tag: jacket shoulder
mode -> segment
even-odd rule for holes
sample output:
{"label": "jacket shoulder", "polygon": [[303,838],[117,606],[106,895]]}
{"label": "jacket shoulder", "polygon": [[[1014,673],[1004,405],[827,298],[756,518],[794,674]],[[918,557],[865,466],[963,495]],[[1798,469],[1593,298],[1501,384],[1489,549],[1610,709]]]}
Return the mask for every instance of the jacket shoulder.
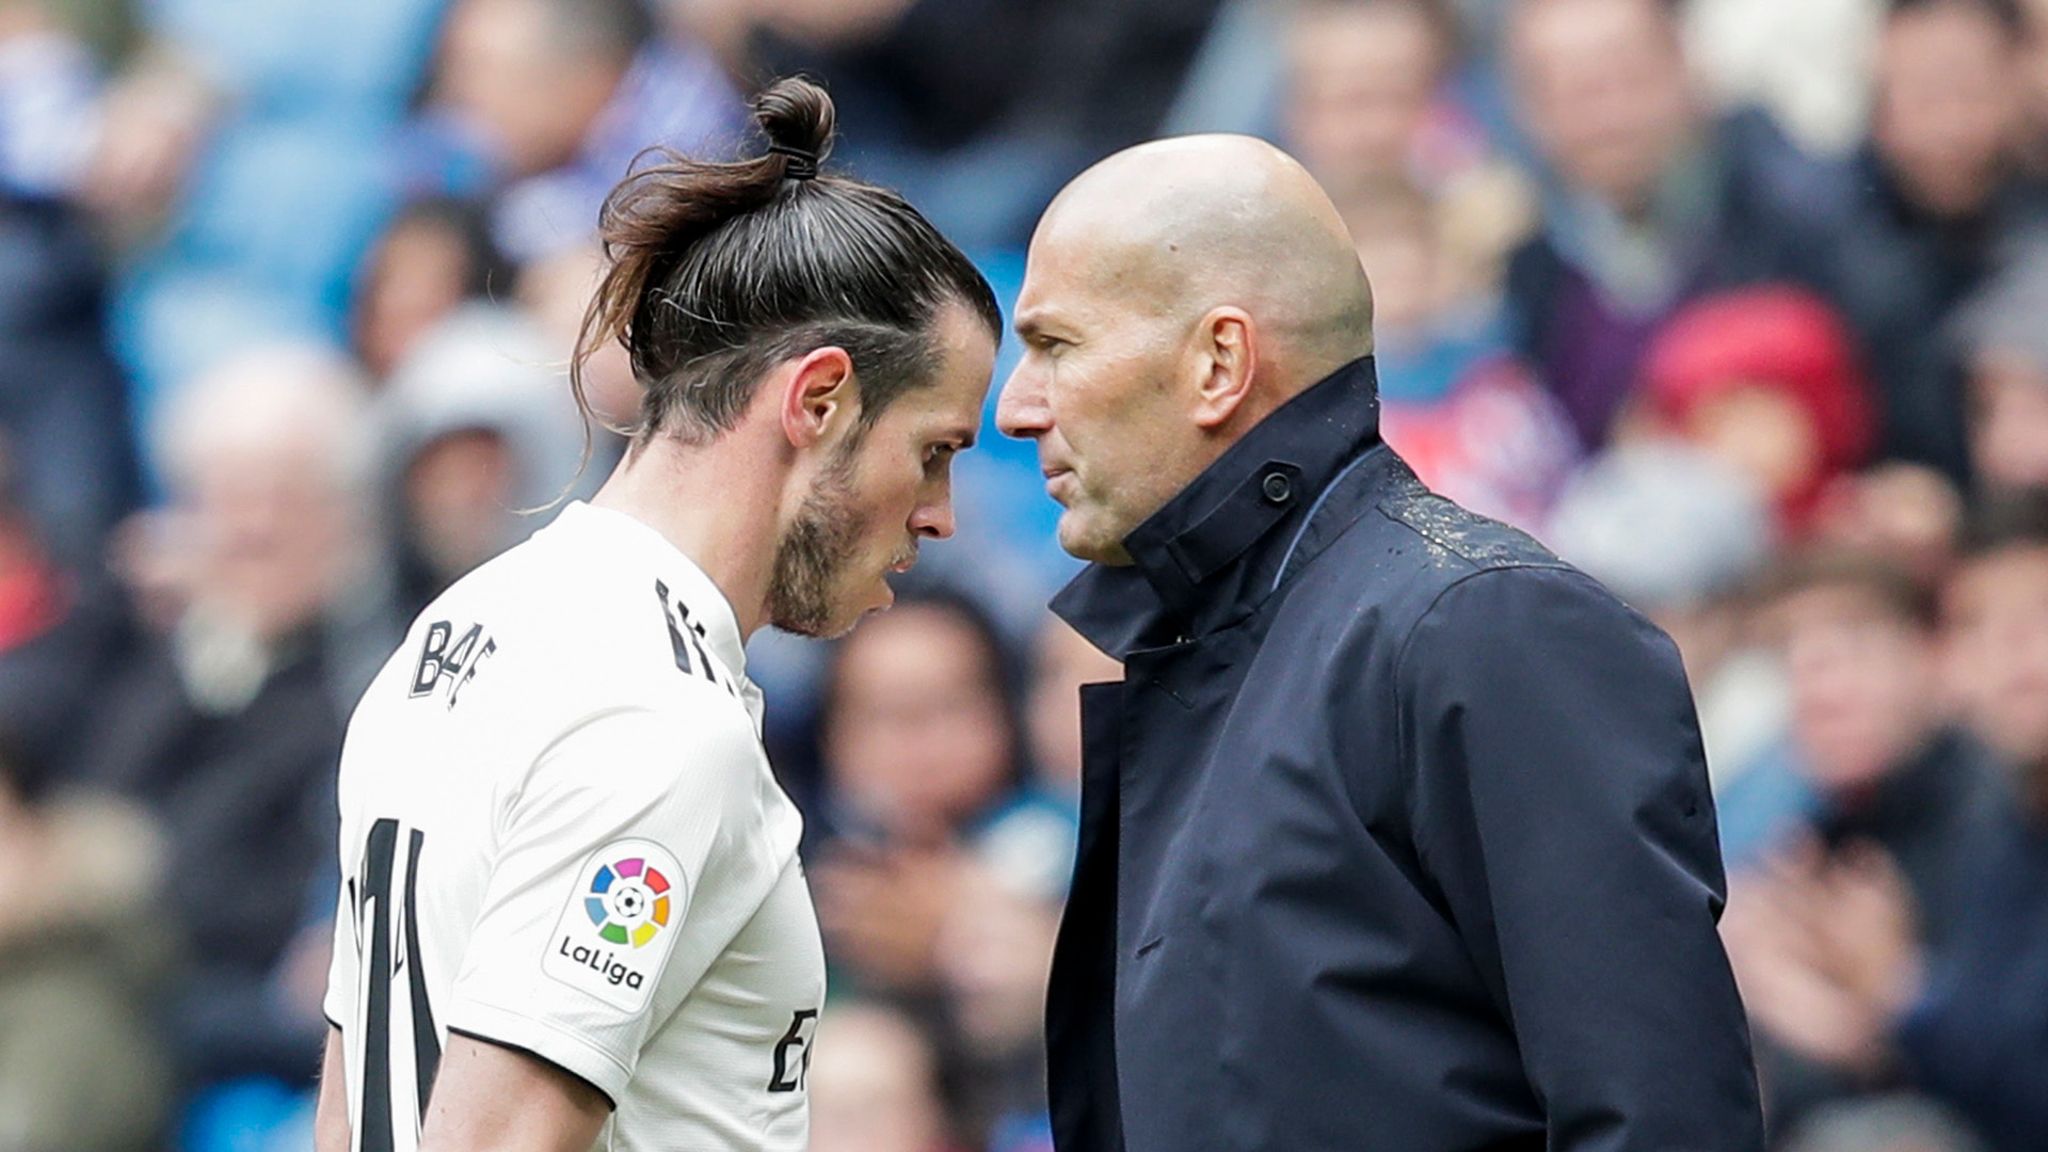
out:
{"label": "jacket shoulder", "polygon": [[1453,579],[1474,571],[1524,567],[1561,569],[1569,566],[1527,533],[1470,511],[1406,477],[1383,495],[1376,506],[1379,515],[1389,526],[1396,541],[1409,536],[1418,549],[1412,554],[1428,568],[1439,569]]}

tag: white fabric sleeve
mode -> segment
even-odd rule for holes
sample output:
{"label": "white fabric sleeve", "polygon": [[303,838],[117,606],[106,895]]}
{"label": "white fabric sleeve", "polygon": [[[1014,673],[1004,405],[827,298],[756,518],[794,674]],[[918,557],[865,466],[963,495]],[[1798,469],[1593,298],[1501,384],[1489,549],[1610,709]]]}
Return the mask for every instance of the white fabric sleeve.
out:
{"label": "white fabric sleeve", "polygon": [[350,900],[346,875],[344,870],[333,923],[333,938],[327,987],[323,999],[323,1013],[329,1023],[347,1032],[356,1025],[360,978],[359,949],[355,934],[355,914]]}
{"label": "white fabric sleeve", "polygon": [[701,975],[701,964],[670,965],[679,938],[690,932],[690,903],[713,855],[757,824],[763,753],[743,709],[707,684],[701,698],[678,710],[621,709],[587,721],[545,751],[501,809],[488,886],[456,977],[446,1019],[449,1030],[529,1052],[580,1077],[617,1102],[654,1023],[673,1011]]}

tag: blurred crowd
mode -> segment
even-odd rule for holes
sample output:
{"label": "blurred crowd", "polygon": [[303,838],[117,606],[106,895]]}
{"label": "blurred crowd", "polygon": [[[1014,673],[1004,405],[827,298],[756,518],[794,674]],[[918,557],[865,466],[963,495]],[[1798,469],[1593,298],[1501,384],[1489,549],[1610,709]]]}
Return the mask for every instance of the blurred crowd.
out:
{"label": "blurred crowd", "polygon": [[[831,86],[845,131],[834,162],[904,190],[1014,298],[1033,219],[1062,181],[1113,149],[1161,134],[1218,130],[1264,134],[1298,155],[1338,201],[1375,288],[1383,432],[1435,488],[1536,535],[1670,631],[1686,659],[1709,751],[1732,890],[1723,930],[1752,1019],[1775,1148],[1793,1152],[2030,1152],[2048,1146],[2048,12],[2043,0],[321,0],[317,0],[0,0],[0,1152],[260,1152],[307,1148],[333,895],[334,763],[351,703],[419,607],[604,478],[621,438],[578,419],[565,363],[601,258],[591,237],[601,197],[649,144],[707,156],[745,150],[743,95],[770,76],[801,69]],[[763,635],[751,651],[778,770],[803,807],[834,992],[810,1079],[819,1152],[1045,1152],[1042,988],[1074,847],[1079,685],[1118,671],[1042,608],[1067,575],[1031,448],[989,433],[956,471],[961,538],[931,548],[897,608],[834,646]],[[588,373],[598,411],[622,427],[638,408],[623,356],[599,356]]]}

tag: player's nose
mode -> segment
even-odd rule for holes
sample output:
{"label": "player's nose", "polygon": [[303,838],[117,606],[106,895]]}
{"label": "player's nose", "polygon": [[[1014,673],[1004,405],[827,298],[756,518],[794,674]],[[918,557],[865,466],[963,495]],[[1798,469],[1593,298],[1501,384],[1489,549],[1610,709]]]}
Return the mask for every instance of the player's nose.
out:
{"label": "player's nose", "polygon": [[920,504],[912,514],[910,525],[913,534],[921,538],[936,539],[950,539],[955,533],[955,519],[950,497]]}

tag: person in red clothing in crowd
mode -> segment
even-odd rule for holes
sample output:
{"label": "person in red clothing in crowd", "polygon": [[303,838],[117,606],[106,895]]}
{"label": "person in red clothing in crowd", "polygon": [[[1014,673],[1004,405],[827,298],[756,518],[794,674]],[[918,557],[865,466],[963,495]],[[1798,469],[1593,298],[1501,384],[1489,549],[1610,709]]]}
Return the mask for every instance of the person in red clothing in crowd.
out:
{"label": "person in red clothing in crowd", "polygon": [[1807,537],[1831,482],[1852,472],[1868,458],[1874,442],[1874,416],[1869,384],[1850,334],[1841,319],[1819,297],[1790,286],[1760,286],[1711,295],[1679,310],[1653,340],[1645,360],[1636,421],[1692,442],[1750,476],[1773,503],[1780,534],[1789,541]]}
{"label": "person in red clothing in crowd", "polygon": [[[22,515],[11,508],[0,509],[0,652],[10,651],[45,633],[63,617],[66,601],[63,582]],[[0,470],[4,470],[4,455],[0,455]]]}

